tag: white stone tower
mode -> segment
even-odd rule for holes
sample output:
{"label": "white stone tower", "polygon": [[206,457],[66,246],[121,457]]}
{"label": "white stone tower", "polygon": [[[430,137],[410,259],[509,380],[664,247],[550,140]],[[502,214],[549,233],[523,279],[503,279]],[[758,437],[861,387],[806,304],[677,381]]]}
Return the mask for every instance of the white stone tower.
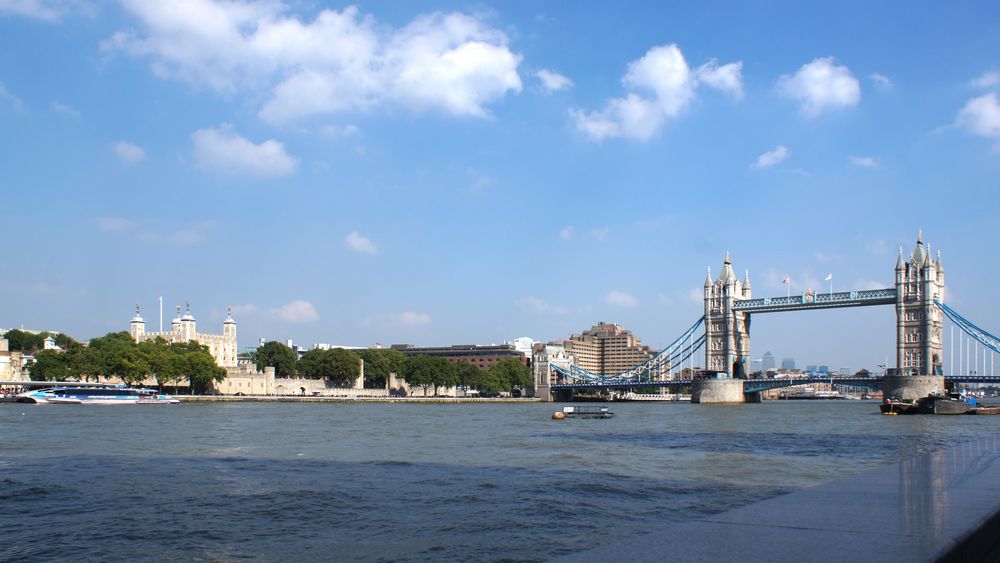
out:
{"label": "white stone tower", "polygon": [[137,343],[145,333],[145,323],[143,318],[141,317],[138,303],[136,306],[136,313],[130,323],[130,335]]}
{"label": "white stone tower", "polygon": [[939,254],[936,260],[932,258],[929,245],[925,248],[922,239],[922,233],[918,232],[916,246],[908,262],[904,262],[903,251],[901,246],[895,270],[897,297],[896,307],[897,317],[897,349],[896,365],[902,375],[942,375],[942,313],[934,304],[935,300],[944,301],[944,273]]}
{"label": "white stone tower", "polygon": [[745,281],[737,278],[733,271],[729,255],[727,252],[721,274],[717,280],[712,281],[710,268],[704,284],[705,344],[705,364],[707,370],[726,373],[729,377],[748,373],[750,349],[749,330],[750,318],[749,314],[732,310],[735,299],[749,299],[752,295],[748,273]]}
{"label": "white stone tower", "polygon": [[181,322],[181,330],[183,341],[188,341],[195,340],[196,330],[196,321],[190,310],[190,302],[186,302],[186,312],[180,320]]}
{"label": "white stone tower", "polygon": [[223,328],[223,335],[231,338],[235,340],[236,338],[236,322],[233,318],[231,312],[231,307],[227,307],[227,316],[224,321]]}

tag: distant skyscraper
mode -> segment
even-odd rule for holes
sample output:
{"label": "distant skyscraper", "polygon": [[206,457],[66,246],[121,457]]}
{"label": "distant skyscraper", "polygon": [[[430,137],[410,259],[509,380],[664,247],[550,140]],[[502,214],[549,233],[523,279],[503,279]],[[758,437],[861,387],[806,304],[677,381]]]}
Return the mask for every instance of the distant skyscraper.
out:
{"label": "distant skyscraper", "polygon": [[807,365],[805,369],[805,371],[810,372],[817,372],[817,366],[815,365]]}
{"label": "distant skyscraper", "polygon": [[829,366],[825,365],[819,365],[817,369],[818,373],[825,374],[829,373]]}
{"label": "distant skyscraper", "polygon": [[762,361],[761,370],[765,372],[769,371],[774,370],[775,366],[775,359],[773,355],[770,351],[766,351],[762,357]]}
{"label": "distant skyscraper", "polygon": [[795,370],[795,362],[794,358],[783,358],[781,365],[781,369],[786,370]]}
{"label": "distant skyscraper", "polygon": [[755,359],[753,360],[752,361],[752,370],[750,371],[756,372],[760,371],[761,372],[765,371],[762,369],[763,361],[762,359]]}

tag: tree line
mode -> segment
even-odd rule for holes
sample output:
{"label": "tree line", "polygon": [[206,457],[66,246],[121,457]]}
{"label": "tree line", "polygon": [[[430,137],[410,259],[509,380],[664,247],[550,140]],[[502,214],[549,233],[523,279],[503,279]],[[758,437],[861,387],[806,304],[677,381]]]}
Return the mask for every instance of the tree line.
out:
{"label": "tree line", "polygon": [[407,356],[397,350],[372,348],[356,350],[334,348],[326,350],[315,349],[306,351],[300,360],[293,350],[281,342],[271,341],[258,348],[253,357],[259,371],[269,366],[274,367],[276,377],[330,378],[339,386],[350,387],[360,374],[360,360],[364,360],[365,374],[364,385],[368,388],[385,388],[389,374],[394,373],[412,386],[419,386],[427,390],[432,387],[436,395],[438,387],[453,387],[460,386],[478,390],[482,393],[493,394],[512,390],[515,386],[524,387],[533,384],[529,368],[516,358],[502,360],[486,370],[467,362],[453,362],[441,357],[431,356]]}
{"label": "tree line", "polygon": [[8,340],[9,350],[22,352],[31,355],[43,349],[44,345],[44,340],[50,336],[54,338],[55,344],[61,348],[66,349],[74,345],[79,343],[67,335],[60,333],[43,332],[35,334],[17,329],[13,329],[6,332],[3,337]]}
{"label": "tree line", "polygon": [[70,380],[89,381],[98,377],[116,377],[128,385],[138,385],[148,377],[154,377],[159,386],[174,386],[187,383],[193,392],[203,392],[211,383],[225,380],[226,371],[217,365],[208,348],[195,342],[179,343],[169,343],[161,337],[136,343],[128,332],[115,332],[93,339],[85,346],[75,341],[67,342],[63,350],[41,350],[34,354],[35,362],[28,368],[32,381],[66,381]]}

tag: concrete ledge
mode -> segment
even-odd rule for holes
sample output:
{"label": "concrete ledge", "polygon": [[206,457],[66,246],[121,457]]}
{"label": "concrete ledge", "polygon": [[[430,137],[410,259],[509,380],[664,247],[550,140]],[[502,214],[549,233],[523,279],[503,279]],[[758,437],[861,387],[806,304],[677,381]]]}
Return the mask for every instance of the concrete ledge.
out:
{"label": "concrete ledge", "polygon": [[941,452],[912,458],[833,482],[755,503],[735,510],[668,527],[662,530],[563,558],[564,561],[824,561],[997,561],[1000,554],[1000,437],[993,436]]}
{"label": "concrete ledge", "polygon": [[731,379],[696,379],[692,383],[691,403],[712,404],[741,403],[745,402],[744,391],[744,381]]}
{"label": "concrete ledge", "polygon": [[944,393],[945,389],[944,377],[938,376],[916,375],[912,376],[885,376],[882,381],[881,388],[885,397],[896,397],[906,400],[915,400],[923,398],[933,393]]}

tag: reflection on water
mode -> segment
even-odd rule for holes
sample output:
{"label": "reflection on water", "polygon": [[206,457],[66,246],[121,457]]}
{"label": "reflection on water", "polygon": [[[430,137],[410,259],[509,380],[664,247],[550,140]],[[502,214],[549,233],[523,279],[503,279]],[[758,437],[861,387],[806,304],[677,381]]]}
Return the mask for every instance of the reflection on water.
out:
{"label": "reflection on water", "polygon": [[[212,404],[161,408],[106,408],[0,405],[0,427],[5,437],[0,456],[0,525],[11,542],[0,542],[0,559],[33,558],[258,559],[543,559],[649,531],[665,524],[719,512],[764,498],[994,432],[995,417],[881,417],[874,403],[782,403],[728,407],[614,404],[614,420],[550,421],[549,416],[559,405]],[[905,492],[917,518],[937,513],[931,505],[949,500],[917,490]],[[939,475],[937,467],[917,464],[904,470]]]}

